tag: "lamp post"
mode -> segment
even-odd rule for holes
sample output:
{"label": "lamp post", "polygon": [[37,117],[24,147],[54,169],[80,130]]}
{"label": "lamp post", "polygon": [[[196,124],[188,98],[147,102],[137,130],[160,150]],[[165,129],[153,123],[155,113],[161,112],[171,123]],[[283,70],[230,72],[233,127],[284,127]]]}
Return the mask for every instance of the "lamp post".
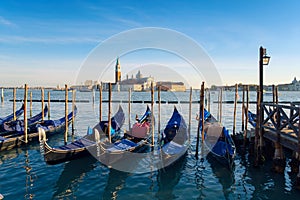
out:
{"label": "lamp post", "polygon": [[258,109],[259,119],[259,136],[258,155],[258,159],[261,158],[262,149],[263,143],[263,124],[264,118],[263,105],[263,67],[264,65],[268,65],[270,60],[270,56],[267,56],[266,51],[266,49],[262,47],[260,47],[259,50],[259,96],[260,96],[258,104],[260,105],[258,105],[259,111]]}
{"label": "lamp post", "polygon": [[266,52],[266,48],[260,47],[259,52],[260,52],[259,55],[260,56],[259,61],[259,79],[260,93],[261,97],[260,100],[262,104],[263,101],[263,67],[264,65],[268,65],[270,60],[270,56],[267,56]]}
{"label": "lamp post", "polygon": [[[259,50],[259,57],[260,55],[259,62],[259,80],[260,96],[260,107],[261,105],[260,114],[261,119],[260,122],[262,123],[264,118],[263,117],[262,102],[263,104],[263,67],[264,65],[268,65],[270,60],[270,56],[267,56],[266,52],[266,48],[264,48],[261,46]],[[262,124],[261,125],[262,127]]]}

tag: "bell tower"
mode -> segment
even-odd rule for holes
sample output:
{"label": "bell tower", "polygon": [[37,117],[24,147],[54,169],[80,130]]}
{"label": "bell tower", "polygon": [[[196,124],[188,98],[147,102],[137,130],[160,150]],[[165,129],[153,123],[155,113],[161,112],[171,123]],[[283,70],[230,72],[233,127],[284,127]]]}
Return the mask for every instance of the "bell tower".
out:
{"label": "bell tower", "polygon": [[121,81],[121,68],[119,67],[121,67],[119,62],[119,58],[117,58],[115,69],[115,83],[117,83]]}

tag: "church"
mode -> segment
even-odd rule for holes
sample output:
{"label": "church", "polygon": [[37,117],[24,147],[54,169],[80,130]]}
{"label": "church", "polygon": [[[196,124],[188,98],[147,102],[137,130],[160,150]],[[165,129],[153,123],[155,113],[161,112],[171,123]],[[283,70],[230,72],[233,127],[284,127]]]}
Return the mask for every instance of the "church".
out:
{"label": "church", "polygon": [[128,75],[126,75],[126,79],[122,80],[121,79],[122,75],[121,74],[121,67],[120,62],[118,57],[116,62],[115,69],[115,81],[112,85],[112,87],[114,91],[127,91],[130,89],[133,91],[149,91],[151,88],[151,82],[153,82],[153,86],[155,87],[155,85],[154,78],[150,76],[151,77],[143,77],[143,76],[139,70],[135,76],[134,78],[133,74],[130,79]]}
{"label": "church", "polygon": [[[133,91],[150,91],[151,89],[151,83],[153,83],[153,86],[155,90],[156,86],[160,86],[163,91],[183,91],[187,90],[183,82],[173,82],[167,81],[155,82],[153,77],[152,76],[146,77],[143,76],[140,70],[139,69],[135,76],[132,74],[130,78],[129,77],[127,73],[126,78],[127,79],[120,79],[122,78],[121,67],[120,63],[119,58],[117,58],[115,68],[115,81],[112,85],[112,90],[115,91],[127,91],[130,89]],[[108,90],[108,83],[102,83],[103,85],[103,90]]]}

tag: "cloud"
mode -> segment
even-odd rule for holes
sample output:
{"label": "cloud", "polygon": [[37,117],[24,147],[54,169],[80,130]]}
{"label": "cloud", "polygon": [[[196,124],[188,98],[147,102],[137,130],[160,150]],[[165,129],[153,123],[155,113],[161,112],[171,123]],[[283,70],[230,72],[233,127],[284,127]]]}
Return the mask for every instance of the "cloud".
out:
{"label": "cloud", "polygon": [[111,16],[110,18],[109,16],[109,19],[118,23],[120,23],[126,26],[133,27],[140,27],[141,25],[141,24],[133,20],[131,20],[123,18]]}
{"label": "cloud", "polygon": [[91,43],[98,43],[101,41],[100,38],[82,37],[36,37],[16,36],[1,36],[0,39],[0,43],[9,43],[13,44],[18,43],[36,43],[55,44],[72,44]]}
{"label": "cloud", "polygon": [[15,24],[1,16],[0,17],[0,25],[11,26],[15,26]]}

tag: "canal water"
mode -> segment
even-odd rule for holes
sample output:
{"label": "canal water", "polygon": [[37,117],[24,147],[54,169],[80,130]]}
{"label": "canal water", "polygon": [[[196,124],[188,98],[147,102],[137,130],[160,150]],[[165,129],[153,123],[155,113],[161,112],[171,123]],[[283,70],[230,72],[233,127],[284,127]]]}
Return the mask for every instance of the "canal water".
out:
{"label": "canal water", "polygon": [[[91,157],[55,165],[46,165],[39,150],[39,143],[35,143],[28,146],[0,153],[0,193],[7,199],[87,199],[91,200],[102,199],[207,199],[280,199],[286,198],[290,199],[300,199],[300,192],[293,186],[297,174],[292,174],[288,163],[291,158],[286,158],[287,166],[283,174],[277,174],[271,171],[272,160],[267,160],[263,166],[256,168],[252,167],[251,157],[246,153],[238,152],[234,160],[235,166],[231,172],[214,160],[207,157],[205,152],[199,152],[199,159],[195,158],[197,127],[196,115],[199,109],[199,105],[195,103],[192,107],[191,140],[191,145],[186,155],[169,167],[159,170],[136,174],[110,169]],[[76,100],[89,100],[89,103],[77,103],[78,111],[74,125],[75,129],[74,136],[69,131],[69,142],[84,135],[88,126],[93,127],[99,119],[99,92],[95,93],[95,101],[93,105],[92,92],[76,92]],[[172,113],[174,105],[175,105],[188,123],[188,103],[178,103],[180,104],[161,104],[161,130],[165,126]],[[222,104],[222,122],[231,132],[233,128],[233,104]],[[13,98],[13,91],[5,88],[4,94],[5,101],[0,105],[0,116],[4,117],[12,112],[13,104],[9,100]],[[189,101],[189,91],[186,92],[162,92],[161,99],[167,101]],[[56,119],[64,116],[64,103],[53,103],[50,106],[51,119]],[[300,101],[300,92],[279,92],[279,101]],[[146,108],[146,104],[131,104],[131,124],[134,120],[136,114],[142,115]],[[132,92],[131,100],[150,100],[150,92]],[[211,92],[211,112],[217,117],[218,104],[213,102],[218,101],[218,92]],[[63,145],[63,135],[56,135],[49,138],[48,142],[53,146]],[[112,100],[128,100],[128,92],[113,92]],[[51,100],[64,99],[64,91],[51,91]],[[241,131],[241,104],[237,104],[237,131]],[[223,92],[223,101],[234,101],[234,91]],[[123,129],[128,129],[128,103],[121,103],[126,115],[126,120]],[[35,114],[41,111],[41,103],[34,101],[32,112]],[[33,99],[40,99],[41,94],[39,90],[32,90]],[[107,103],[103,103],[102,118],[107,119]],[[155,133],[157,134],[158,119],[157,114],[158,107],[156,103],[154,110],[156,121]],[[17,99],[24,99],[23,90],[17,89]],[[193,91],[193,100],[199,100],[199,91]],[[256,92],[250,92],[250,101],[256,101]],[[272,100],[272,95],[266,94],[264,98],[267,102]],[[113,114],[117,110],[119,103],[113,103]],[[256,105],[250,103],[250,110],[255,111]],[[17,102],[17,109],[21,106],[22,102]],[[106,91],[102,98],[108,99]],[[239,92],[240,101],[243,93]],[[72,99],[71,91],[68,98]],[[47,89],[45,95],[47,100]]]}

